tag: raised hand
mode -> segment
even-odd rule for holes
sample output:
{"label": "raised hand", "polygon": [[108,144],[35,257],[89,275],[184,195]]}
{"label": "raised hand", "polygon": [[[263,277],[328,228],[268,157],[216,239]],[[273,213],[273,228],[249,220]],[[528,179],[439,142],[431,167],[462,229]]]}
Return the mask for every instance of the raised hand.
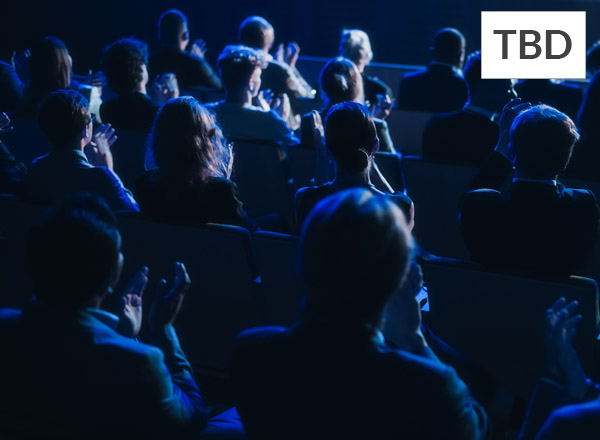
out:
{"label": "raised hand", "polygon": [[110,150],[111,147],[117,139],[115,131],[110,124],[104,124],[99,127],[94,134],[90,143],[86,146],[85,153],[90,163],[95,166],[105,166],[112,171],[113,168],[113,163],[112,154]]}
{"label": "raised hand", "polygon": [[170,99],[179,97],[179,89],[176,75],[172,73],[166,73],[156,77],[153,86],[149,91],[153,101],[160,105],[164,104]]}
{"label": "raised hand", "polygon": [[196,39],[192,44],[190,48],[190,53],[200,58],[204,58],[207,51],[207,46],[204,40],[200,39]]}
{"label": "raised hand", "polygon": [[285,63],[285,48],[283,43],[279,44],[275,53],[275,58],[278,62]]}
{"label": "raised hand", "polygon": [[150,324],[152,328],[156,330],[167,325],[172,325],[179,313],[185,296],[191,285],[191,281],[183,263],[177,262],[175,265],[175,275],[172,288],[168,290],[166,280],[162,279],[158,283],[155,300],[152,305],[150,315]]}
{"label": "raised hand", "polygon": [[294,68],[298,59],[300,51],[300,48],[298,44],[294,42],[292,42],[287,45],[285,53],[285,61],[290,67]]}
{"label": "raised hand", "polygon": [[507,158],[511,159],[511,153],[509,150],[509,142],[510,130],[515,119],[520,113],[532,107],[529,102],[523,102],[521,98],[515,98],[505,105],[502,112],[499,123],[500,128],[499,140],[495,150]]}
{"label": "raised hand", "polygon": [[287,95],[288,94],[284,94],[279,97],[274,98],[271,103],[271,109],[275,111],[284,121],[288,121],[291,111],[291,107],[289,99]]}
{"label": "raised hand", "polygon": [[4,134],[9,133],[13,130],[13,127],[10,125],[11,123],[9,116],[5,113],[3,112],[1,113],[0,114],[0,135]]}
{"label": "raised hand", "polygon": [[274,94],[270,91],[272,90],[263,90],[265,91],[260,91],[256,97],[254,99],[254,104],[258,107],[265,111],[269,111],[271,108],[270,103],[272,102]]}
{"label": "raised hand", "polygon": [[377,94],[377,103],[370,106],[371,114],[374,118],[383,119],[388,117],[393,107],[394,103],[389,95]]}
{"label": "raised hand", "polygon": [[141,328],[142,322],[142,300],[145,288],[148,282],[148,267],[142,267],[133,275],[127,283],[123,291],[119,297],[119,307],[118,314],[120,318],[119,324],[116,330],[122,335],[133,338],[137,337]]}

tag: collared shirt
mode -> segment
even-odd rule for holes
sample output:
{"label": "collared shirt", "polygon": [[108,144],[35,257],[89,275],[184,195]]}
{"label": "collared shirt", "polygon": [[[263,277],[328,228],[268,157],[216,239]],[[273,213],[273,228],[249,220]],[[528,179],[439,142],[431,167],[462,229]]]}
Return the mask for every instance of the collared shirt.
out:
{"label": "collared shirt", "polygon": [[485,117],[492,121],[498,121],[500,114],[492,112],[482,107],[476,106],[472,104],[468,103],[463,107],[463,111],[474,114],[480,115]]}
{"label": "collared shirt", "polygon": [[117,175],[105,167],[95,167],[89,163],[84,153],[79,150],[54,150],[49,154],[35,159],[30,168],[25,184],[25,196],[31,200],[46,203],[55,203],[65,195],[82,191],[91,193],[101,197],[106,201],[113,211],[139,212],[139,208],[137,203],[130,192],[125,188]]}

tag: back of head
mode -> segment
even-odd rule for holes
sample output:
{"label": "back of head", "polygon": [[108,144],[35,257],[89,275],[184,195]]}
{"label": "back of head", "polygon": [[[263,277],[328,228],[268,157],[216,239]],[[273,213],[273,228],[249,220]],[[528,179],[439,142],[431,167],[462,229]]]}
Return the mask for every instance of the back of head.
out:
{"label": "back of head", "polygon": [[171,9],[162,14],[158,23],[158,37],[162,44],[170,46],[178,44],[181,38],[181,34],[187,26],[187,17],[180,11],[175,9]]}
{"label": "back of head", "polygon": [[119,267],[120,237],[116,224],[116,219],[107,204],[101,199],[90,194],[79,194],[66,199],[56,207],[50,208],[30,232],[27,243],[27,260],[36,296],[48,305],[79,308],[95,296],[106,290],[118,275]]}
{"label": "back of head", "polygon": [[264,64],[264,58],[255,50],[250,47],[235,45],[225,47],[218,59],[217,64],[223,84],[226,89],[238,89],[248,86],[253,73],[258,68],[262,68]]}
{"label": "back of head", "polygon": [[435,61],[454,65],[460,67],[462,57],[464,56],[465,39],[461,32],[453,28],[443,28],[435,34],[433,43],[431,47],[432,54]]}
{"label": "back of head", "polygon": [[574,144],[580,137],[574,123],[567,115],[552,107],[541,104],[533,107],[520,113],[515,119],[512,125],[510,135],[510,146],[515,158],[515,165],[518,175],[523,177],[541,179],[552,179],[566,168],[571,156]]}
{"label": "back of head", "polygon": [[362,63],[367,64],[372,60],[373,55],[369,38],[365,31],[355,29],[346,29],[342,31],[341,41],[339,48],[339,52],[341,56],[349,59],[356,64]]}
{"label": "back of head", "polygon": [[228,155],[221,131],[217,124],[213,115],[207,110],[193,97],[188,96],[179,98],[173,98],[163,105],[155,119],[152,131],[149,140],[149,147],[161,175],[171,180],[184,180],[189,182],[199,179],[203,181],[210,177],[224,177],[227,171]]}
{"label": "back of head", "polygon": [[271,48],[269,47],[272,43],[268,34],[273,32],[273,27],[267,20],[259,16],[251,16],[244,20],[240,26],[239,31],[239,38],[240,44],[259,50],[267,50]]}
{"label": "back of head", "polygon": [[412,253],[412,242],[403,214],[397,206],[387,198],[363,189],[354,189],[341,192],[322,200],[313,210],[304,224],[299,238],[299,271],[307,290],[306,313],[317,313],[322,317],[352,321],[357,324],[377,325],[384,307],[404,279]]}
{"label": "back of head", "polygon": [[40,100],[49,93],[55,90],[69,88],[71,80],[72,66],[71,58],[65,45],[60,39],[53,37],[44,37],[33,45],[31,49],[30,64],[30,91],[31,99],[36,102]]}
{"label": "back of head", "polygon": [[590,75],[595,75],[600,69],[600,41],[596,41],[587,52],[586,67]]}
{"label": "back of head", "polygon": [[139,86],[145,79],[144,74],[148,61],[148,49],[146,43],[133,38],[127,38],[116,41],[103,49],[103,70],[109,86],[118,94],[125,94],[132,93],[138,90]]}
{"label": "back of head", "polygon": [[325,66],[321,72],[319,80],[320,86],[327,99],[327,107],[343,102],[359,100],[363,93],[363,83],[361,75],[356,66],[351,60],[342,57],[338,57],[329,61]]}
{"label": "back of head", "polygon": [[91,121],[91,116],[89,112],[89,103],[79,92],[72,90],[58,90],[49,94],[41,103],[38,113],[38,122],[41,130],[46,137],[55,149],[70,149],[76,146],[77,141],[83,137],[84,131]]}
{"label": "back of head", "polygon": [[333,106],[329,111],[325,120],[325,140],[327,148],[333,153],[337,164],[350,174],[356,174],[364,171],[369,165],[371,156],[378,151],[379,144],[375,124],[367,109],[364,105],[353,102],[346,102]]}

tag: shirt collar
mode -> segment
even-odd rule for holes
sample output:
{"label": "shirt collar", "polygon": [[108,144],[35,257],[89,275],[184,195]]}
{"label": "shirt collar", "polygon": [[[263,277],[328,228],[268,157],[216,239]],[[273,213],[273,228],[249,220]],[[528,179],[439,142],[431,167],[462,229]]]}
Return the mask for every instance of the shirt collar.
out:
{"label": "shirt collar", "polygon": [[470,103],[468,103],[463,107],[463,111],[470,113],[479,115],[483,116],[487,118],[491,121],[495,121],[498,120],[499,114],[497,113],[492,112],[482,107],[476,106]]}
{"label": "shirt collar", "polygon": [[116,330],[119,322],[119,317],[109,312],[100,309],[88,307],[83,310],[96,319],[109,327],[113,330]]}
{"label": "shirt collar", "polygon": [[545,184],[550,185],[557,186],[557,181],[555,180],[536,179],[526,178],[513,178],[512,182],[529,182]]}

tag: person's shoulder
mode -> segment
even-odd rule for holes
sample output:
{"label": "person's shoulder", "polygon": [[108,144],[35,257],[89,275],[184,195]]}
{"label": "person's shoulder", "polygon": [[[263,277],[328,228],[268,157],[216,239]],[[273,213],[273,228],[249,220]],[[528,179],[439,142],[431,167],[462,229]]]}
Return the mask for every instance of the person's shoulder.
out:
{"label": "person's shoulder", "polygon": [[410,82],[411,81],[417,80],[424,77],[427,73],[427,69],[426,68],[414,71],[405,73],[402,79],[403,82],[406,81]]}
{"label": "person's shoulder", "polygon": [[252,328],[241,332],[235,339],[235,346],[237,350],[244,349],[250,350],[252,353],[258,347],[267,345],[283,337],[288,334],[289,330],[286,328],[278,326],[268,326],[264,327]]}
{"label": "person's shoulder", "polygon": [[479,200],[502,200],[503,196],[501,192],[497,190],[485,188],[480,189],[476,189],[470,191],[465,194],[465,198],[467,198],[474,201]]}

